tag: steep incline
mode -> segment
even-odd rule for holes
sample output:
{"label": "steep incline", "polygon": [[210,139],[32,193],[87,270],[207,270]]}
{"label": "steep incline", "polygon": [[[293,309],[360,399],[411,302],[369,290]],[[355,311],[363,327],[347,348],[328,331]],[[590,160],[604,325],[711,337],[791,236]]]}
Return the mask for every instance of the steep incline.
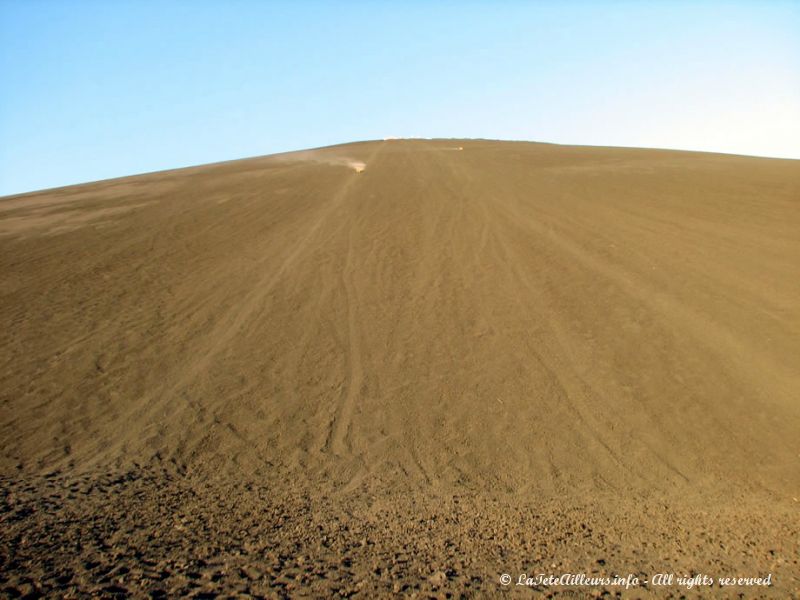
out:
{"label": "steep incline", "polygon": [[[566,147],[531,143],[399,140],[360,143],[101,182],[0,200],[0,489],[0,595],[67,597],[364,597],[524,597],[565,594],[616,596],[622,589],[614,583],[508,588],[499,576],[581,574],[599,578],[636,577],[631,597],[800,597],[800,162],[649,150]],[[647,578],[659,574],[771,578],[771,587],[660,588]]]}
{"label": "steep incline", "polygon": [[3,328],[0,355],[2,469],[7,473],[162,461],[193,472],[302,475],[350,488],[358,485],[496,489],[535,494],[598,490],[763,488],[784,494],[800,494],[800,239],[800,169],[797,162],[663,151],[566,147],[521,143],[410,140],[362,143],[90,184],[0,200]]}

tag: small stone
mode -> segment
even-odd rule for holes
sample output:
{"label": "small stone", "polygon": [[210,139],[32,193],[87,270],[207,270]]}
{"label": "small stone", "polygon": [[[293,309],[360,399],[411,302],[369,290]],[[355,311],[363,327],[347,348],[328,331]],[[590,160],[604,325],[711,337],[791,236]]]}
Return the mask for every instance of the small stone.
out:
{"label": "small stone", "polygon": [[240,571],[241,576],[247,579],[251,580],[255,580],[260,579],[261,573],[253,567],[247,566],[241,568]]}

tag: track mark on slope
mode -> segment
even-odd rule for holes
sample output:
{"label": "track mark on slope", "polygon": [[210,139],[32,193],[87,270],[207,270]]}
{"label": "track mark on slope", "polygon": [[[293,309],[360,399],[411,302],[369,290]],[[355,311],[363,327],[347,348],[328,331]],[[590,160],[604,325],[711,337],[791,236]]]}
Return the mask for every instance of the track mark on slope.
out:
{"label": "track mark on slope", "polygon": [[[353,264],[355,224],[351,224],[349,229],[347,253],[345,264],[342,274],[343,287],[347,304],[348,358],[349,371],[347,383],[343,397],[330,426],[329,437],[326,446],[334,455],[340,457],[345,455],[352,447],[351,441],[352,435],[352,418],[358,396],[362,390],[364,379],[361,345],[359,337],[358,325],[360,321],[358,317],[358,301],[353,276],[354,268]],[[383,146],[378,146],[371,156],[369,162],[375,157]]]}
{"label": "track mark on slope", "polygon": [[[552,343],[552,323],[538,322],[539,328],[548,331],[548,335],[538,335],[534,340],[526,334],[522,339],[528,357],[532,358],[538,368],[539,383],[546,384],[549,393],[547,397],[555,399],[550,410],[554,414],[562,408],[577,418],[582,425],[577,431],[586,431],[591,441],[597,444],[607,455],[612,469],[620,466],[633,473],[618,453],[614,451],[576,402],[582,393],[593,394],[592,389],[585,385],[580,390],[564,374],[572,372],[564,362],[558,349]],[[498,229],[498,212],[496,199],[488,196],[476,196],[476,201],[471,204],[481,215],[476,221],[480,231],[478,242],[473,248],[472,261],[476,271],[480,271],[481,258],[486,254],[487,247],[491,246],[497,265],[503,265],[510,280],[523,286],[530,298],[541,298],[541,291],[538,286],[531,282],[521,266],[527,264]],[[548,472],[552,485],[559,489],[561,477],[553,441],[543,435],[539,440],[545,457],[541,465],[542,470]],[[464,182],[465,189],[478,190],[472,174],[452,160],[445,163],[455,180]],[[520,314],[527,314],[527,306],[518,294],[510,294],[509,299],[520,308]],[[478,306],[488,323],[494,320],[489,310],[479,301]],[[496,323],[494,329],[500,331],[504,328]]]}
{"label": "track mark on slope", "polygon": [[[177,393],[186,388],[203,373],[208,372],[214,361],[258,314],[267,302],[267,298],[287,271],[294,265],[313,243],[315,236],[340,205],[352,187],[360,178],[349,176],[335,193],[316,219],[281,262],[277,269],[269,270],[251,287],[237,308],[218,321],[207,338],[206,348],[198,352],[198,356],[168,388],[156,393],[156,397],[160,402],[149,402],[148,413],[152,415],[163,402],[167,402]],[[378,146],[368,157],[367,162],[371,161],[382,148]]]}
{"label": "track mark on slope", "polygon": [[344,397],[332,425],[330,440],[330,448],[335,455],[342,456],[347,448],[347,439],[349,435],[352,421],[352,416],[357,395],[360,391],[363,383],[363,369],[361,357],[361,347],[357,329],[357,300],[354,287],[352,274],[353,268],[352,262],[353,248],[353,228],[351,227],[348,243],[347,256],[342,278],[347,302],[348,350],[349,376]]}

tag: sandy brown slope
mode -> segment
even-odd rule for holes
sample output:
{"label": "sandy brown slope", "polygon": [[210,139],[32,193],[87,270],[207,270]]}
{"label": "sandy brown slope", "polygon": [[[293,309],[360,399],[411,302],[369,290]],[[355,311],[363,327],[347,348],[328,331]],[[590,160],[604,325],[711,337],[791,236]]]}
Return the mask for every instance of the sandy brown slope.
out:
{"label": "sandy brown slope", "polygon": [[[5,477],[3,555],[10,589],[91,591],[115,585],[129,593],[232,590],[247,581],[234,549],[257,537],[254,580],[265,594],[370,594],[419,591],[503,593],[498,574],[576,572],[774,574],[773,588],[743,591],[779,597],[800,590],[800,359],[800,162],[666,151],[572,147],[510,142],[409,140],[361,143],[90,184],[0,200],[0,392],[0,470]],[[84,538],[101,514],[140,555],[94,546],[60,555],[66,541]],[[143,561],[179,561],[160,579],[139,574],[102,582],[101,562],[141,565]],[[209,555],[225,562],[235,582],[199,569],[195,587],[187,577],[199,539],[217,539]],[[153,530],[172,532],[172,518],[182,511],[211,528],[183,527],[172,547],[146,537]],[[268,552],[305,557],[292,587],[279,583],[288,559],[265,568]],[[409,572],[390,570],[396,553],[408,555]],[[227,530],[258,514],[248,536]],[[331,566],[349,552],[353,555],[341,571]],[[36,549],[21,540],[38,531]],[[419,514],[439,525],[418,527]],[[73,574],[59,584],[59,568]],[[222,507],[235,489],[235,506]],[[132,522],[131,505],[144,512]],[[676,587],[654,593],[685,593]]]}

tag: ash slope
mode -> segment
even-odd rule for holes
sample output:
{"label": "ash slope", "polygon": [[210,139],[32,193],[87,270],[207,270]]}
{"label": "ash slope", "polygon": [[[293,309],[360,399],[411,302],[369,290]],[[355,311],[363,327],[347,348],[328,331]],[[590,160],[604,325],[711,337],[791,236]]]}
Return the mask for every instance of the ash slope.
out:
{"label": "ash slope", "polygon": [[6,327],[0,332],[0,468],[5,475],[75,472],[158,464],[203,477],[300,477],[339,489],[419,489],[512,492],[520,498],[603,492],[689,491],[704,494],[766,492],[782,499],[800,496],[800,239],[800,162],[653,150],[571,147],[512,142],[395,140],[353,144],[108,181],[0,200],[0,307]]}

